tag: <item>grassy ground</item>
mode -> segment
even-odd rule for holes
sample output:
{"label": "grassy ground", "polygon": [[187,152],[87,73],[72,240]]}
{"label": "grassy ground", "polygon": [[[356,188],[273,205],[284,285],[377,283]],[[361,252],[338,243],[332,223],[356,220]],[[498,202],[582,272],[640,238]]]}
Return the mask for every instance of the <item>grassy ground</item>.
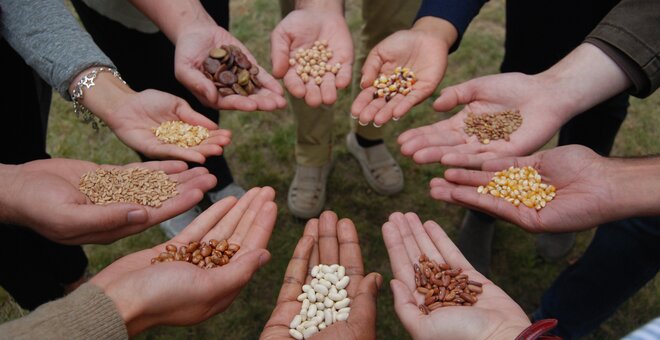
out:
{"label": "grassy ground", "polygon": [[[234,131],[234,142],[226,154],[237,179],[245,188],[268,185],[274,187],[278,193],[277,202],[280,208],[277,225],[269,246],[273,256],[271,263],[260,271],[226,312],[196,326],[187,328],[159,327],[144,333],[139,338],[211,338],[229,334],[238,339],[256,339],[272,311],[286,265],[305,223],[289,215],[286,206],[286,192],[293,175],[293,147],[295,130],[291,113],[284,110],[276,113],[224,113],[221,126]],[[367,271],[380,271],[389,280],[392,276],[379,228],[390,213],[396,211],[415,211],[424,219],[434,219],[453,236],[463,214],[463,209],[434,201],[427,196],[427,184],[432,177],[441,175],[444,169],[437,166],[419,166],[395,153],[405,173],[406,189],[396,197],[384,198],[372,192],[362,177],[359,166],[346,150],[342,139],[350,129],[347,114],[336,114],[335,119],[335,166],[329,180],[327,208],[336,211],[340,217],[350,217],[358,227]],[[577,245],[565,263],[550,264],[540,261],[535,254],[534,237],[507,223],[499,222],[493,249],[493,279],[530,313],[536,308],[541,294],[568,263],[578,258],[590,241],[593,232],[579,233]],[[74,119],[69,105],[58,98],[53,103],[48,143],[51,154],[55,156],[119,164],[138,160],[136,156],[107,131],[95,133]],[[443,84],[452,84],[485,74],[496,73],[503,54],[503,0],[488,3],[466,34],[460,51],[451,56],[447,75]],[[614,155],[630,156],[660,153],[660,93],[642,101],[633,98],[629,116],[617,138]],[[277,2],[265,0],[233,0],[232,5],[232,32],[244,42],[264,65],[268,64],[268,33],[278,22]],[[590,337],[594,339],[614,339],[622,336],[660,313],[660,281],[656,278],[620,308],[618,312]],[[165,241],[165,237],[157,227],[116,242],[108,246],[86,246],[91,272],[96,272],[123,255]],[[385,286],[378,301],[378,333],[381,338],[408,338],[407,334],[394,314],[391,293]],[[416,108],[403,120],[385,127],[388,133],[387,144],[396,151],[395,137],[406,129],[435,121],[440,117],[430,109],[430,100]],[[0,321],[16,318],[24,313],[0,289]],[[348,0],[348,12],[351,31],[359,32],[361,14],[358,0]],[[352,99],[346,90],[335,106],[338,113],[347,113]]]}

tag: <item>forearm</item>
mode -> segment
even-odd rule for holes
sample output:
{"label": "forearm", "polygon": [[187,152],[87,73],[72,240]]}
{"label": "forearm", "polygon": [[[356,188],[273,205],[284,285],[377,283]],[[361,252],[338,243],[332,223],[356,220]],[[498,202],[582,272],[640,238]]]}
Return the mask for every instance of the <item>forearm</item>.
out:
{"label": "forearm", "polygon": [[615,216],[618,218],[623,218],[635,216],[649,216],[660,215],[660,157],[650,157],[646,158],[614,158],[608,159],[606,164],[607,172],[603,177],[607,182],[610,188],[611,195],[610,196],[612,211],[620,212],[621,216]]}
{"label": "forearm", "polygon": [[486,0],[423,0],[417,15],[417,21],[427,17],[432,17],[442,19],[452,24],[457,32],[457,36],[454,41],[450,46],[450,53],[457,49],[461,39],[469,24],[478,13],[483,5],[485,4]]}
{"label": "forearm", "polygon": [[2,15],[0,17],[2,36],[45,81],[55,88],[65,99],[69,99],[67,90],[74,77],[84,70],[95,65],[113,66],[112,62],[94,43],[90,36],[81,27],[65,6],[63,2],[59,0],[38,1],[34,0],[1,0]]}
{"label": "forearm", "polygon": [[567,121],[574,116],[621,92],[630,87],[631,83],[629,79],[616,63],[598,48],[585,42],[579,46],[564,58],[548,70],[533,77],[539,81],[542,88],[546,89],[544,95],[548,98],[554,98],[555,106],[552,110],[561,115],[561,119]]}
{"label": "forearm", "polygon": [[3,338],[51,338],[74,339],[128,339],[128,335],[122,319],[112,301],[103,292],[100,288],[89,283],[82,286],[66,297],[43,305],[26,316],[0,325],[0,333]]}
{"label": "forearm", "polygon": [[0,164],[0,222],[4,223],[13,221],[11,214],[13,209],[9,204],[15,200],[14,191],[12,185],[15,181],[17,174],[17,165],[10,165]]}
{"label": "forearm", "polygon": [[[437,39],[437,43],[445,47],[447,51],[454,45],[458,38],[458,32],[453,24],[446,20],[441,18],[432,17],[424,17],[417,20],[411,30],[414,31],[424,32]],[[441,57],[446,58],[446,55]]]}
{"label": "forearm", "polygon": [[344,12],[344,0],[295,0],[295,9],[315,9],[322,10],[337,11],[343,14]]}
{"label": "forearm", "polygon": [[217,26],[214,20],[206,11],[202,5],[198,0],[161,0],[157,1],[147,0],[130,0],[132,4],[153,21],[174,44],[176,44],[179,36],[184,30],[193,27],[204,26],[208,25]]}

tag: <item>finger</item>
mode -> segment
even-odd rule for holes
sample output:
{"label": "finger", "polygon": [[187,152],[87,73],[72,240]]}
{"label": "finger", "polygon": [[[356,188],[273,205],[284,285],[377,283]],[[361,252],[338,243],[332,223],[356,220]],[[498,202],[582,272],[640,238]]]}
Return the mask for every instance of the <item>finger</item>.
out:
{"label": "finger", "polygon": [[393,274],[396,279],[400,280],[413,290],[416,286],[414,280],[414,273],[412,263],[406,254],[406,251],[398,226],[391,222],[386,222],[382,228],[383,239],[388,253]]}
{"label": "finger", "polygon": [[322,98],[322,103],[326,105],[331,105],[335,103],[337,99],[337,91],[335,83],[335,76],[331,74],[326,73],[323,78],[323,81],[320,86],[320,90]]}
{"label": "finger", "polygon": [[228,264],[216,269],[206,271],[215,282],[214,287],[218,287],[218,290],[214,292],[206,292],[209,296],[218,295],[227,295],[228,292],[235,292],[243,288],[249,281],[254,273],[260,268],[270,261],[271,255],[267,249],[255,249],[244,254],[240,257],[231,260]]}
{"label": "finger", "polygon": [[178,98],[178,104],[177,108],[176,113],[180,120],[189,124],[194,125],[202,126],[208,129],[213,130],[219,129],[217,123],[209,119],[200,113],[197,112],[191,108],[189,104],[182,99]]}
{"label": "finger", "polygon": [[355,99],[351,107],[351,115],[354,117],[359,117],[361,112],[362,112],[373,99],[373,90],[368,88],[361,91]]}
{"label": "finger", "polygon": [[222,154],[224,149],[221,146],[213,144],[201,144],[203,145],[199,145],[192,148],[190,149],[197,152],[206,157],[214,156],[218,156]]}
{"label": "finger", "polygon": [[276,28],[271,34],[271,49],[272,73],[274,77],[279,79],[283,78],[289,69],[289,65],[288,61],[290,56],[291,42],[287,34],[278,28]]}
{"label": "finger", "polygon": [[396,95],[388,102],[386,102],[386,105],[380,110],[375,115],[373,120],[374,124],[381,126],[388,122],[392,117],[392,113],[394,108],[403,100],[404,96],[400,95]]}
{"label": "finger", "polygon": [[520,221],[521,214],[529,214],[533,216],[531,220],[538,218],[535,209],[527,207],[522,203],[517,207],[513,204],[508,202],[504,199],[495,197],[489,194],[481,194],[476,191],[474,187],[469,187],[461,186],[451,191],[451,197],[457,202],[462,205],[468,206],[480,211],[486,212],[488,214],[494,215],[518,225],[525,225]]}
{"label": "finger", "polygon": [[324,211],[319,218],[318,236],[319,252],[319,258],[320,264],[324,264],[328,265],[335,264],[339,264],[339,248],[337,236],[338,228],[338,217],[333,211]]}
{"label": "finger", "polygon": [[[315,266],[319,264],[319,230],[319,219],[310,219],[306,225],[304,231],[303,235],[312,237],[315,241],[313,249],[308,266],[307,273],[311,274],[311,269]],[[308,277],[311,281],[311,275]]]}
{"label": "finger", "polygon": [[256,187],[249,190],[243,195],[229,212],[218,222],[216,224],[213,229],[209,231],[205,237],[208,241],[210,239],[223,240],[229,240],[239,224],[241,219],[250,206],[253,200],[259,195],[261,188]]}
{"label": "finger", "polygon": [[453,268],[461,268],[465,270],[473,268],[453,242],[450,239],[442,228],[438,224],[433,221],[428,221],[424,223],[424,228],[431,239],[435,246],[440,252],[445,261]]}
{"label": "finger", "polygon": [[[217,90],[211,81],[203,75],[203,73],[192,65],[187,63],[182,67],[175,67],[175,77],[187,88],[206,106],[215,106],[218,100],[219,95]],[[181,64],[176,62],[175,61],[175,65]]]}
{"label": "finger", "polygon": [[174,159],[203,164],[205,161],[205,157],[198,152],[191,149],[187,149],[171,144],[163,144],[159,142],[152,142],[149,149],[146,149],[139,147],[135,149],[152,158],[161,159]]}
{"label": "finger", "polygon": [[223,97],[219,96],[216,103],[216,106],[222,109],[231,110],[237,110],[246,112],[250,112],[254,111],[258,109],[258,104],[253,100],[247,97],[236,94]]}
{"label": "finger", "polygon": [[442,112],[447,112],[462,104],[467,104],[475,100],[475,93],[472,80],[463,83],[445,88],[441,91],[440,95],[433,104],[433,108],[437,111]]}
{"label": "finger", "polygon": [[306,90],[305,97],[305,101],[310,107],[315,108],[319,107],[322,103],[322,99],[321,90],[319,86],[315,83],[313,79],[311,79],[305,84]]}
{"label": "finger", "polygon": [[484,161],[498,157],[498,155],[492,152],[485,152],[474,154],[463,153],[459,153],[454,150],[450,153],[448,153],[443,156],[440,162],[444,165],[451,166],[478,169],[482,167]]}
{"label": "finger", "polygon": [[[429,148],[460,145],[465,143],[464,137],[459,133],[452,131],[442,131],[442,133],[433,127],[432,131],[427,130],[426,133],[421,133],[414,135],[407,132],[403,135],[399,137],[399,141],[405,139],[401,145],[401,150],[404,155],[411,155],[414,153],[424,149]],[[419,132],[423,132],[420,129]]]}
{"label": "finger", "polygon": [[[255,219],[248,232],[245,236],[239,243],[241,246],[241,250],[248,250],[262,248],[266,248],[274,228],[277,214],[277,205],[273,202],[266,202],[263,206],[257,217]],[[242,252],[238,252],[239,256]]]}
{"label": "finger", "polygon": [[451,196],[451,191],[459,186],[449,182],[444,179],[440,178],[433,178],[430,183],[430,194],[433,199],[442,201],[453,204],[458,204]]}
{"label": "finger", "polygon": [[390,285],[393,295],[395,312],[402,323],[411,335],[413,335],[417,333],[416,325],[419,318],[420,312],[409,285],[397,279],[390,280]]}
{"label": "finger", "polygon": [[196,167],[182,172],[169,175],[170,179],[171,179],[177,182],[177,186],[183,185],[189,181],[193,180],[200,176],[208,175],[208,169],[201,167]]}
{"label": "finger", "polygon": [[352,62],[345,62],[347,63],[342,63],[341,67],[339,71],[336,75],[335,78],[335,82],[337,89],[343,89],[350,85],[351,80],[352,76]]}
{"label": "finger", "polygon": [[367,106],[360,114],[359,119],[359,125],[365,126],[371,122],[375,116],[377,112],[383,108],[386,104],[385,99],[381,98],[377,98],[379,99],[372,100]]}
{"label": "finger", "polygon": [[247,235],[259,213],[263,210],[266,203],[272,202],[275,197],[275,191],[269,187],[263,187],[260,191],[255,199],[253,199],[248,208],[242,215],[237,227],[235,228],[233,233],[229,239],[229,243],[235,243],[241,245]]}
{"label": "finger", "polygon": [[[201,146],[208,145],[214,145],[225,146],[231,143],[231,134],[229,133],[211,133],[209,137],[202,142]],[[214,130],[217,131],[224,131],[222,130]]]}
{"label": "finger", "polygon": [[172,240],[183,244],[187,244],[193,241],[198,241],[202,239],[236,204],[238,200],[234,197],[230,196],[219,201],[207,209],[190,223],[191,224],[184,229],[176,236]]}
{"label": "finger", "polygon": [[360,87],[363,89],[369,88],[373,83],[375,79],[379,76],[379,73],[384,63],[376,49],[372,49],[365,60],[361,70],[362,76],[360,83]]}
{"label": "finger", "polygon": [[376,303],[379,291],[382,285],[383,279],[379,273],[372,272],[361,280],[356,294],[353,296],[351,312],[349,317],[348,322],[357,326],[357,329],[374,329],[376,322],[377,309],[376,308]]}
{"label": "finger", "polygon": [[414,213],[406,213],[404,216],[407,221],[414,238],[422,253],[426,255],[428,258],[440,263],[444,262],[444,261],[440,253],[437,249],[427,233],[424,228],[421,221],[418,216]]}
{"label": "finger", "polygon": [[432,93],[427,93],[417,92],[413,91],[404,97],[402,101],[400,101],[398,105],[393,109],[392,113],[393,119],[397,120],[404,116],[405,114],[409,112],[411,108],[420,103],[428,97]]}
{"label": "finger", "polygon": [[358,285],[364,275],[364,268],[358,236],[356,229],[353,223],[350,219],[343,219],[339,221],[337,228],[337,232],[339,244],[339,262],[337,262],[346,268],[346,273],[350,278],[349,286],[347,288],[350,296],[358,289]]}
{"label": "finger", "polygon": [[411,263],[417,263],[419,258],[421,254],[421,251],[409,226],[408,221],[403,214],[399,212],[395,212],[390,215],[389,221],[397,225],[403,241],[405,247],[406,253]]}
{"label": "finger", "polygon": [[284,91],[282,87],[278,81],[270,74],[263,68],[259,65],[259,74],[257,75],[258,79],[262,84],[264,88],[269,90],[280,97],[284,96]]}
{"label": "finger", "polygon": [[253,100],[258,105],[258,110],[263,111],[269,112],[275,110],[277,106],[276,102],[268,94],[273,94],[265,91],[260,91],[260,93],[254,94],[248,97]]}
{"label": "finger", "polygon": [[524,157],[506,157],[495,159],[485,161],[482,165],[482,169],[486,171],[500,171],[508,168],[512,166],[515,167],[534,166],[538,163],[543,152],[541,152],[530,156]]}
{"label": "finger", "polygon": [[103,232],[145,224],[148,220],[149,216],[147,210],[142,206],[137,204],[123,203],[114,203],[106,205],[86,204],[65,204],[56,214],[67,216],[67,221],[72,221],[68,227],[71,231],[80,230],[80,233],[76,233],[75,237],[87,235],[91,232],[100,234]]}
{"label": "finger", "polygon": [[447,169],[444,174],[444,178],[448,181],[460,185],[465,185],[475,187],[488,185],[488,184],[493,176],[492,172],[479,171],[475,170],[457,169]]}
{"label": "finger", "polygon": [[284,84],[290,93],[292,95],[297,98],[302,98],[306,96],[307,89],[306,85],[300,77],[296,74],[295,70],[289,70],[284,77]]}
{"label": "finger", "polygon": [[308,273],[309,262],[316,242],[312,236],[303,235],[298,242],[291,259],[288,264],[285,274],[283,283],[277,301],[278,305],[285,302],[297,301],[297,297],[301,292],[302,287],[306,281]]}
{"label": "finger", "polygon": [[406,142],[410,139],[417,136],[428,134],[440,134],[440,132],[446,130],[451,132],[451,128],[447,120],[442,121],[438,122],[424,126],[419,127],[410,129],[401,134],[396,141],[400,144],[402,144]]}

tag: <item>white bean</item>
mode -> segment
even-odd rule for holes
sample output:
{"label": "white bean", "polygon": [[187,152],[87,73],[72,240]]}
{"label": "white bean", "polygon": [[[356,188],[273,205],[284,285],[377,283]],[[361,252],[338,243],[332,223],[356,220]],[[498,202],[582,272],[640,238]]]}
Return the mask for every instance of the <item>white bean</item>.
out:
{"label": "white bean", "polygon": [[345,298],[339,301],[334,304],[334,308],[337,310],[339,310],[348,306],[350,303],[351,302],[349,298]]}
{"label": "white bean", "polygon": [[339,313],[348,313],[346,314],[350,313],[351,307],[347,307],[343,308],[337,311]]}
{"label": "white bean", "polygon": [[341,279],[345,276],[345,268],[344,266],[340,266],[337,271],[337,276],[340,280]]}
{"label": "white bean", "polygon": [[316,317],[312,318],[311,322],[316,326],[322,322],[323,320],[324,322],[324,317],[314,316]]}
{"label": "white bean", "polygon": [[302,333],[305,329],[302,325],[303,324],[299,325],[300,326],[296,327],[296,330]]}
{"label": "white bean", "polygon": [[302,286],[302,291],[306,293],[313,288],[309,285],[307,284]]}
{"label": "white bean", "polygon": [[337,321],[344,321],[348,319],[349,314],[347,313],[337,313],[336,318]]}
{"label": "white bean", "polygon": [[337,284],[338,280],[338,279],[336,275],[332,273],[326,273],[325,275],[324,273],[324,278],[333,284]]}
{"label": "white bean", "polygon": [[319,279],[315,278],[311,281],[310,286],[313,287],[319,283]]}
{"label": "white bean", "polygon": [[326,309],[324,312],[324,320],[325,324],[329,326],[330,325],[333,323],[333,313],[332,309]]}
{"label": "white bean", "polygon": [[324,286],[329,289],[331,288],[332,284],[332,283],[327,280],[326,280],[322,278],[322,279],[319,280],[319,284],[320,284]]}
{"label": "white bean", "polygon": [[325,265],[321,265],[321,269],[323,273],[329,273],[333,272],[330,268],[330,266]]}
{"label": "white bean", "polygon": [[336,272],[340,266],[337,264],[332,264],[331,266],[330,264],[330,268],[332,272]]}
{"label": "white bean", "polygon": [[319,302],[324,300],[325,296],[319,293],[316,293],[315,296],[317,301],[319,301]]}
{"label": "white bean", "polygon": [[308,308],[307,314],[308,318],[313,318],[316,314],[317,310],[316,305],[310,305],[309,310]]}
{"label": "white bean", "polygon": [[293,329],[294,329],[299,326],[302,322],[302,316],[300,315],[296,315],[290,324],[290,328]]}
{"label": "white bean", "polygon": [[294,338],[298,340],[303,340],[304,338],[303,334],[295,329],[290,329],[289,332],[290,335]]}
{"label": "white bean", "polygon": [[311,327],[304,330],[303,335],[305,339],[309,339],[311,337],[319,331],[316,325]]}
{"label": "white bean", "polygon": [[307,297],[307,293],[301,293],[297,298],[297,300],[301,302]]}
{"label": "white bean", "polygon": [[347,292],[345,289],[342,289],[338,291],[338,293],[342,298],[342,299],[346,298],[348,293]]}
{"label": "white bean", "polygon": [[325,323],[320,323],[318,326],[319,331],[320,331],[326,328],[327,327]]}
{"label": "white bean", "polygon": [[309,320],[304,322],[303,322],[301,326],[302,326],[303,329],[309,328],[310,327],[315,326],[315,322],[314,324],[313,320]]}
{"label": "white bean", "polygon": [[325,306],[326,307],[328,308],[333,307],[334,303],[334,301],[327,297],[326,297],[323,302]]}
{"label": "white bean", "polygon": [[319,284],[317,284],[314,286],[314,290],[318,293],[322,294],[322,295],[326,296],[328,293],[329,292],[327,287],[323,285]]}
{"label": "white bean", "polygon": [[322,311],[326,308],[325,307],[324,303],[320,302],[316,302],[315,304],[317,308],[317,311]]}
{"label": "white bean", "polygon": [[335,284],[338,290],[339,289],[343,289],[347,287],[349,283],[350,279],[350,277],[348,276],[344,276]]}
{"label": "white bean", "polygon": [[318,274],[320,270],[320,268],[317,264],[317,266],[314,266],[311,271],[311,276],[316,277]]}

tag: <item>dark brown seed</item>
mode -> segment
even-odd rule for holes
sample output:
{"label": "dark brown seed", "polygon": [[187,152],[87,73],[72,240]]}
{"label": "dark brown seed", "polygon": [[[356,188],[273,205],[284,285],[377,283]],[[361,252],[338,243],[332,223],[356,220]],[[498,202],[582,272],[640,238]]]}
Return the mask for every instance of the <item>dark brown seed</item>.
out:
{"label": "dark brown seed", "polygon": [[250,74],[250,75],[254,75],[254,76],[258,75],[260,71],[259,67],[253,65],[249,70]]}
{"label": "dark brown seed", "polygon": [[225,87],[221,87],[223,88],[219,88],[218,91],[219,92],[221,96],[225,97],[230,95],[234,95],[236,93],[231,89],[233,88]]}
{"label": "dark brown seed", "polygon": [[251,75],[251,77],[250,78],[256,88],[261,88],[263,87],[262,83],[258,80],[258,76],[256,75]]}
{"label": "dark brown seed", "polygon": [[203,64],[204,70],[211,74],[215,74],[220,67],[221,63],[217,60],[212,58],[206,58]]}
{"label": "dark brown seed", "polygon": [[416,286],[421,286],[421,274],[417,273],[415,273],[415,282]]}
{"label": "dark brown seed", "polygon": [[426,305],[422,304],[421,303],[418,307],[421,312],[425,315],[428,315],[429,314],[429,310]]}
{"label": "dark brown seed", "polygon": [[248,71],[244,69],[242,70],[240,70],[237,76],[238,80],[238,82],[241,86],[245,86],[246,85],[250,82],[250,76],[249,71]]}
{"label": "dark brown seed", "polygon": [[252,66],[251,62],[243,55],[240,55],[236,57],[235,62],[237,66],[243,69],[250,69]]}
{"label": "dark brown seed", "polygon": [[377,91],[374,91],[373,96],[372,94],[372,99],[374,99],[374,100],[379,98]]}
{"label": "dark brown seed", "polygon": [[213,75],[213,80],[215,81],[219,81],[220,74],[228,69],[227,65],[225,64],[221,64],[219,68],[217,70]]}
{"label": "dark brown seed", "polygon": [[249,96],[250,95],[254,93],[256,89],[252,81],[250,80],[246,83],[248,84],[244,86],[245,89]]}
{"label": "dark brown seed", "polygon": [[210,51],[209,56],[212,58],[219,59],[223,59],[228,53],[228,51],[223,48],[215,48]]}
{"label": "dark brown seed", "polygon": [[421,273],[421,271],[419,265],[416,263],[414,263],[413,266],[414,272],[417,273]]}
{"label": "dark brown seed", "polygon": [[237,82],[237,78],[235,74],[229,71],[225,71],[219,74],[218,80],[222,83],[228,86],[232,86],[233,85]]}
{"label": "dark brown seed", "polygon": [[236,83],[232,85],[232,88],[236,94],[238,94],[242,96],[247,96],[248,94],[242,86],[237,83]]}

